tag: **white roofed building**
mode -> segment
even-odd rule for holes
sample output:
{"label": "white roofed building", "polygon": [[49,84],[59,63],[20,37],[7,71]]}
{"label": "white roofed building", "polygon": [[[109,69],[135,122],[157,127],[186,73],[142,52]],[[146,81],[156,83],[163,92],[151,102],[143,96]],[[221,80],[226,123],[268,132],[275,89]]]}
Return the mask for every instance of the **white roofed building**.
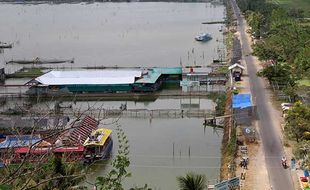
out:
{"label": "white roofed building", "polygon": [[31,86],[28,92],[29,95],[42,94],[76,93],[98,93],[105,92],[103,93],[116,92],[130,92],[134,91],[139,92],[149,92],[158,90],[161,86],[162,82],[165,78],[165,76],[175,74],[178,69],[168,68],[153,68],[149,69],[115,69],[93,70],[64,71],[51,71],[28,82],[27,85]]}

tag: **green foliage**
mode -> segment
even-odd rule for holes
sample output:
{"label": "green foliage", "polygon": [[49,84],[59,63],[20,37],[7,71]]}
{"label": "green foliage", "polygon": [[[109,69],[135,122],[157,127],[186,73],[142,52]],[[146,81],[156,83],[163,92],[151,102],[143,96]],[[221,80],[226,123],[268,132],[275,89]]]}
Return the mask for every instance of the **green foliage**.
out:
{"label": "green foliage", "polygon": [[307,155],[310,153],[310,141],[306,140],[304,140],[299,142],[294,146],[293,151],[294,156],[298,159],[302,159]]}
{"label": "green foliage", "polygon": [[53,165],[53,170],[55,174],[65,175],[65,173],[64,166],[62,162],[62,158],[59,156],[54,156],[53,161],[52,159]]}
{"label": "green foliage", "polygon": [[82,164],[78,163],[68,163],[64,164],[61,160],[52,158],[42,163],[41,162],[33,163],[24,163],[20,170],[18,171],[19,165],[10,165],[5,171],[4,168],[1,172],[1,175],[10,176],[10,172],[17,171],[15,175],[18,176],[17,178],[10,180],[10,177],[6,178],[4,181],[2,180],[3,185],[10,187],[15,187],[9,189],[21,189],[46,190],[50,189],[57,190],[64,190],[69,188],[78,184],[84,179],[85,175]]}
{"label": "green foliage", "polygon": [[[307,47],[303,47],[296,56],[296,57],[294,61],[294,70],[299,78],[304,77],[302,76],[309,77],[310,79],[310,48],[309,46]],[[310,40],[309,43],[310,45]]]}
{"label": "green foliage", "polygon": [[219,94],[217,98],[216,99],[216,105],[215,109],[216,113],[216,116],[220,116],[224,115],[225,110],[226,98],[226,94]]}
{"label": "green foliage", "polygon": [[276,1],[279,5],[280,6],[284,8],[289,9],[290,12],[292,8],[293,10],[294,8],[293,12],[298,12],[300,15],[301,11],[300,13],[301,9],[303,12],[302,12],[303,14],[299,16],[304,16],[309,17],[310,15],[310,1],[308,0],[276,0]]}
{"label": "green foliage", "polygon": [[227,74],[229,70],[228,71],[228,66],[224,65],[226,66],[219,66],[216,70],[217,73],[223,74]]}
{"label": "green foliage", "polygon": [[3,190],[11,190],[12,188],[12,187],[8,185],[4,185],[0,184],[0,189]]}
{"label": "green foliage", "polygon": [[293,78],[289,77],[291,76],[291,68],[288,64],[284,63],[279,63],[272,65],[268,66],[257,73],[257,75],[261,77],[265,77],[270,81],[275,81],[281,83],[293,83]]}
{"label": "green foliage", "polygon": [[279,74],[283,71],[273,70],[276,68],[267,68],[265,73],[259,73],[259,75],[265,75],[268,79],[287,76],[291,79],[296,78],[300,79],[306,76],[310,75],[310,51],[309,47],[310,31],[310,25],[304,24],[303,20],[298,18],[303,17],[303,11],[299,8],[294,7],[290,9],[285,9],[275,5],[273,5],[264,0],[237,0],[239,6],[244,13],[246,13],[246,18],[256,37],[261,36],[264,31],[264,38],[256,43],[253,47],[253,55],[258,56],[259,60],[272,60],[276,62],[284,62],[290,65],[291,72],[289,73],[285,71],[283,74]]}
{"label": "green foliage", "polygon": [[237,152],[237,136],[236,127],[232,127],[230,140],[229,142],[226,150],[231,157],[234,157]]}
{"label": "green foliage", "polygon": [[259,12],[257,12],[249,11],[247,14],[247,19],[249,26],[251,26],[253,34],[256,38],[259,38],[261,35],[261,28],[263,24],[264,20],[264,16]]}
{"label": "green foliage", "polygon": [[289,84],[283,89],[285,90],[283,90],[286,95],[290,96],[292,102],[295,102],[297,100],[298,96],[297,91],[298,93],[297,89],[298,91],[298,86],[295,84]]}
{"label": "green foliage", "polygon": [[33,67],[31,68],[23,68],[18,71],[14,73],[9,75],[8,77],[15,78],[28,78],[33,77],[31,78],[37,77],[45,73],[41,70],[43,69]]}
{"label": "green foliage", "polygon": [[128,189],[130,190],[151,190],[151,187],[150,189],[146,183],[143,187],[137,187],[137,186],[133,188]]}
{"label": "green foliage", "polygon": [[305,13],[306,12],[302,9],[293,7],[294,8],[290,8],[288,12],[289,16],[296,18],[303,18]]}
{"label": "green foliage", "polygon": [[310,141],[308,140],[304,140],[299,142],[294,146],[293,151],[294,156],[298,159],[303,159],[302,166],[303,167],[310,168]]}
{"label": "green foliage", "polygon": [[257,56],[259,60],[265,61],[268,60],[272,60],[283,61],[283,58],[279,53],[276,48],[274,48],[275,46],[273,42],[274,41],[268,40],[260,40],[262,41],[258,41],[253,47],[253,55]]}
{"label": "green foliage", "polygon": [[123,190],[122,183],[123,179],[127,177],[130,177],[131,175],[127,170],[130,164],[129,158],[128,153],[129,155],[129,146],[127,138],[122,130],[119,125],[118,125],[116,130],[119,144],[119,148],[118,153],[112,162],[112,166],[113,166],[109,173],[104,176],[97,177],[96,182],[97,189],[102,190]]}
{"label": "green foliage", "polygon": [[297,101],[291,109],[289,109],[287,116],[285,119],[286,123],[285,128],[290,136],[290,137],[295,138],[295,139],[298,143],[300,139],[310,139],[310,106]]}
{"label": "green foliage", "polygon": [[178,176],[177,179],[179,186],[180,190],[202,190],[206,188],[207,186],[207,180],[205,175],[197,174],[190,172],[191,173],[187,173],[185,177],[181,176]]}
{"label": "green foliage", "polygon": [[277,9],[272,10],[271,15],[269,18],[269,19],[270,26],[269,27],[272,32],[272,30],[276,30],[280,27],[284,25],[286,25],[293,21],[288,15],[287,11],[281,8],[277,8]]}

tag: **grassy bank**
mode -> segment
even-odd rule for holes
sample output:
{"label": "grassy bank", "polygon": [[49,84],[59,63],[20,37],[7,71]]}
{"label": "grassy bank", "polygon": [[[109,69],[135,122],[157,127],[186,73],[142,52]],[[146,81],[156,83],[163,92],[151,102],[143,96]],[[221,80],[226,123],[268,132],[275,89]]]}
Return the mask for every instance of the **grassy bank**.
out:
{"label": "grassy bank", "polygon": [[[225,118],[224,123],[224,131],[221,150],[222,156],[221,161],[220,178],[221,180],[226,179],[235,175],[235,168],[234,164],[236,144],[236,132],[233,127],[232,119],[230,116],[229,118]],[[232,50],[233,46],[232,47],[233,39],[233,31],[235,30],[234,23],[234,18],[233,11],[231,5],[228,0],[227,0],[225,4],[226,4],[226,14],[227,20],[230,22],[227,22],[227,30],[228,30],[225,37],[225,43],[227,51],[227,57],[229,61],[230,59],[232,54]],[[232,91],[228,89],[225,97],[225,101],[221,105],[223,109],[224,115],[230,115],[232,112],[231,107],[232,95]]]}
{"label": "grassy bank", "polygon": [[271,0],[271,1],[276,3],[285,8],[289,9],[293,8],[297,9],[301,9],[304,10],[305,16],[308,17],[310,16],[310,1],[308,0]]}
{"label": "grassy bank", "polygon": [[[236,150],[236,130],[234,129],[232,123],[233,125],[232,119],[230,116],[229,118],[225,118],[224,122],[224,132],[223,136],[221,152],[222,152],[221,164],[220,177],[221,180],[226,179],[235,175],[235,167],[236,169],[234,162]],[[225,115],[228,115],[232,113],[231,109],[232,93],[231,91],[227,91],[225,111]]]}
{"label": "grassy bank", "polygon": [[41,68],[23,68],[18,71],[12,74],[7,75],[6,77],[9,78],[34,78],[39,76],[43,74],[44,74],[44,73]]}

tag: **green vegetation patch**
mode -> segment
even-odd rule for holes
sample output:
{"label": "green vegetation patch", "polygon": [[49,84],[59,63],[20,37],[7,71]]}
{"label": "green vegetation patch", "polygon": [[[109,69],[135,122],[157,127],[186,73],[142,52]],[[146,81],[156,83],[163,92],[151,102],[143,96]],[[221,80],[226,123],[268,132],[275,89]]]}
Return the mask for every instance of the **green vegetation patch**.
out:
{"label": "green vegetation patch", "polygon": [[7,76],[10,78],[32,78],[40,76],[45,73],[43,71],[41,68],[23,68],[18,71],[10,75]]}
{"label": "green vegetation patch", "polygon": [[228,66],[224,65],[226,66],[221,66],[217,68],[217,72],[223,74],[229,73],[228,72]]}
{"label": "green vegetation patch", "polygon": [[298,85],[303,86],[310,87],[310,79],[305,79],[297,81]]}
{"label": "green vegetation patch", "polygon": [[273,0],[273,2],[274,2],[284,7],[285,8],[290,9],[294,8],[292,9],[300,9],[304,10],[305,17],[306,16],[310,16],[310,1],[308,0]]}

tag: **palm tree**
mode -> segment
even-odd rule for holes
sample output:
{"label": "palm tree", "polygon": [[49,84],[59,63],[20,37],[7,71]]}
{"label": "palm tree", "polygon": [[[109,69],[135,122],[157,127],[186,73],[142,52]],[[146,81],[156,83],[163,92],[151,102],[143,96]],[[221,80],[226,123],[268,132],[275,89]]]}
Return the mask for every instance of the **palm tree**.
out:
{"label": "palm tree", "polygon": [[206,176],[201,174],[197,174],[190,172],[191,173],[187,173],[185,177],[182,176],[178,176],[177,179],[180,189],[181,190],[203,190],[205,189],[207,185],[206,184]]}

